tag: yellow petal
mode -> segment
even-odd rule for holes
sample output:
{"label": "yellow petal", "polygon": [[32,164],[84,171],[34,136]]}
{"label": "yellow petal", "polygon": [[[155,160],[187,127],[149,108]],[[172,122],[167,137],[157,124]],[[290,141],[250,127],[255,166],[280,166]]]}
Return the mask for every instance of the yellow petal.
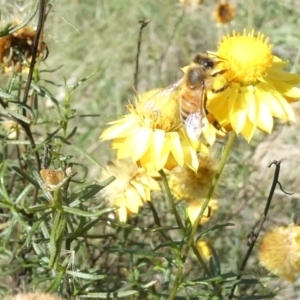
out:
{"label": "yellow petal", "polygon": [[[150,177],[150,175],[148,175],[144,174],[140,176],[138,175],[136,176],[135,181],[141,184],[146,188],[153,190],[160,190],[160,187],[157,181]],[[158,172],[155,176],[159,176]],[[148,172],[147,174],[149,174]]]}
{"label": "yellow petal", "polygon": [[238,134],[242,131],[245,125],[246,119],[246,111],[244,110],[237,110],[231,117],[231,125],[234,131]]}
{"label": "yellow petal", "polygon": [[274,55],[273,58],[272,68],[270,69],[276,68],[283,69],[286,65],[287,63],[278,57]]}
{"label": "yellow petal", "polygon": [[256,126],[250,122],[250,121],[247,117],[246,120],[245,125],[242,131],[241,132],[241,133],[245,138],[249,143],[252,138],[255,132],[256,128]]}
{"label": "yellow petal", "polygon": [[277,99],[281,106],[283,111],[284,111],[285,118],[282,118],[288,121],[294,121],[295,123],[295,118],[294,113],[292,108],[287,102],[284,98],[280,97],[281,98]]}
{"label": "yellow petal", "polygon": [[127,219],[127,209],[125,205],[123,205],[117,210],[118,214],[118,217],[120,222],[126,223]]}
{"label": "yellow petal", "polygon": [[300,89],[288,83],[281,81],[273,79],[272,82],[273,84],[277,89],[280,93],[287,97],[294,98],[300,98]]}
{"label": "yellow petal", "polygon": [[[151,146],[151,160],[153,163],[156,170],[160,170],[159,167],[160,167],[162,163],[161,164],[162,157],[161,159],[163,147],[165,142],[166,132],[162,130],[155,130],[153,136],[153,143]],[[167,153],[165,153],[166,157],[165,156],[163,160],[166,161],[169,154]]]}
{"label": "yellow petal", "polygon": [[231,99],[230,100],[229,105],[231,106],[230,123],[232,127],[237,134],[241,132],[244,127],[246,119],[245,103],[244,96],[245,95],[241,94],[241,93]]}
{"label": "yellow petal", "polygon": [[181,142],[179,136],[177,132],[171,132],[167,134],[167,137],[170,144],[170,148],[171,152],[172,153],[174,158],[180,166],[183,166],[184,162],[183,150],[182,149]]}
{"label": "yellow petal", "polygon": [[193,170],[195,171],[198,169],[199,163],[195,149],[191,147],[188,143],[184,143],[183,142],[182,147],[184,158],[184,160],[185,164]]}
{"label": "yellow petal", "polygon": [[228,102],[230,101],[234,101],[237,96],[238,92],[236,88],[236,84],[233,84],[224,91],[220,93],[215,93],[208,91],[207,97],[208,95],[207,107],[208,111],[213,115],[220,124],[220,125],[224,126],[228,124],[229,123],[230,109],[231,108]]}
{"label": "yellow petal", "polygon": [[273,118],[268,107],[265,103],[261,101],[259,105],[260,105],[260,107],[259,116],[256,124],[258,128],[268,133],[270,133],[272,132],[273,124]]}
{"label": "yellow petal", "polygon": [[[132,135],[127,137],[126,141],[123,144],[119,149],[118,154],[118,158],[122,158],[131,157],[135,161],[139,160],[147,150],[153,139],[153,131],[149,128],[143,128],[141,127],[136,133]],[[135,147],[134,149],[132,148]]]}
{"label": "yellow petal", "polygon": [[115,122],[112,123],[114,123],[118,122],[119,124],[110,127],[104,130],[100,136],[101,140],[107,140],[117,138],[126,137],[131,134],[137,130],[137,125],[134,118],[129,118],[124,117],[124,118]]}
{"label": "yellow petal", "polygon": [[293,74],[276,69],[275,70],[272,66],[267,72],[267,76],[264,77],[270,78],[272,81],[275,80],[283,82],[287,82],[291,84],[293,83],[294,84],[300,83],[300,76],[297,74]]}
{"label": "yellow petal", "polygon": [[125,142],[126,138],[118,138],[114,139],[111,143],[111,149],[115,150],[120,148],[124,142]]}
{"label": "yellow petal", "polygon": [[256,86],[256,97],[258,98],[267,105],[269,109],[273,116],[284,119],[287,119],[288,115],[283,108],[281,103],[282,102],[278,101],[277,95],[280,99],[281,98],[286,102],[284,98],[278,93],[278,96],[275,91],[271,93],[270,90],[270,86],[265,83],[261,83]]}
{"label": "yellow petal", "polygon": [[151,200],[148,198],[147,200],[147,196],[145,187],[141,184],[137,182],[134,179],[133,181],[132,179],[131,184],[135,189],[138,193],[141,199],[144,201]]}
{"label": "yellow petal", "polygon": [[[165,141],[161,150],[159,156],[156,157],[155,164],[155,170],[158,171],[164,168],[167,163],[168,160],[170,155],[170,147],[169,143],[166,142],[167,138],[165,136]],[[154,150],[155,145],[152,146],[154,147],[152,147]],[[154,151],[152,149],[150,150]]]}
{"label": "yellow petal", "polygon": [[[259,113],[259,104],[258,106],[255,100],[255,95],[254,88],[251,84],[250,86],[247,86],[243,95],[244,95],[246,101],[246,105],[247,115],[251,123],[252,122],[254,125],[256,122],[256,118],[258,117]],[[259,103],[259,100],[258,101]]]}
{"label": "yellow petal", "polygon": [[130,211],[134,213],[138,213],[139,207],[143,205],[143,203],[140,196],[136,191],[136,190],[131,187],[130,187],[125,190],[126,200],[126,206]]}

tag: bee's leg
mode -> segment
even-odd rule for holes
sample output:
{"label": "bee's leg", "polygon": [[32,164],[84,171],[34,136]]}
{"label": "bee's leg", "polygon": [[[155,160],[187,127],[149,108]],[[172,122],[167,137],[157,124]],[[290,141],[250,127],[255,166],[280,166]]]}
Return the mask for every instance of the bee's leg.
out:
{"label": "bee's leg", "polygon": [[229,71],[231,69],[222,69],[224,70],[220,70],[210,75],[213,77],[217,77],[215,76],[221,75]]}
{"label": "bee's leg", "polygon": [[222,128],[218,121],[215,118],[207,109],[206,107],[207,103],[207,96],[205,93],[203,104],[204,111],[207,119],[217,130],[221,130]]}
{"label": "bee's leg", "polygon": [[218,89],[212,89],[211,91],[214,93],[219,93],[227,89],[229,85],[228,81],[225,85],[224,83],[224,86]]}

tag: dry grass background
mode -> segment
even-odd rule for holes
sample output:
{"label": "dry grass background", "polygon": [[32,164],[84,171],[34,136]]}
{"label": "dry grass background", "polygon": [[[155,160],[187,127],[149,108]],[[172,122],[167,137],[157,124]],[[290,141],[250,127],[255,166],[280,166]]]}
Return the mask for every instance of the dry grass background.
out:
{"label": "dry grass background", "polygon": [[[57,101],[62,102],[69,88],[84,78],[94,75],[76,89],[71,99],[71,107],[76,109],[75,117],[69,122],[69,131],[77,125],[77,131],[70,141],[78,145],[103,164],[112,157],[107,144],[99,143],[99,136],[107,122],[114,120],[125,111],[125,105],[133,96],[135,61],[140,19],[151,20],[143,32],[140,57],[139,80],[138,90],[142,92],[157,87],[169,85],[181,77],[180,68],[188,64],[196,53],[215,50],[222,35],[231,31],[255,28],[270,37],[276,55],[290,61],[289,69],[299,73],[300,25],[300,3],[296,0],[268,0],[230,1],[235,7],[236,15],[232,23],[224,26],[217,25],[212,16],[218,1],[207,0],[194,9],[185,9],[175,0],[136,1],[132,0],[106,0],[70,1],[63,0],[55,2],[45,27],[45,41],[49,49],[49,57],[41,69],[59,69],[52,73],[45,73],[42,78],[55,82],[58,86],[47,86]],[[295,124],[276,124],[274,133],[269,136],[258,133],[249,145],[241,138],[237,141],[224,175],[220,189],[220,209],[213,217],[210,223],[231,222],[236,226],[212,232],[210,237],[222,263],[222,271],[228,271],[239,264],[246,250],[247,234],[253,229],[261,214],[274,171],[266,167],[274,160],[286,159],[282,164],[281,182],[285,190],[295,192],[293,196],[285,196],[277,189],[266,228],[271,227],[275,224],[288,224],[299,219],[300,171],[300,121]],[[142,283],[146,273],[152,280],[157,279],[156,289],[161,290],[162,275],[154,271],[167,267],[161,258],[135,258],[106,252],[108,246],[130,247],[138,242],[141,248],[160,242],[160,237],[153,235],[141,237],[141,233],[123,229],[113,230],[102,223],[92,230],[100,237],[89,239],[92,265],[112,274],[105,284],[120,287],[120,279],[136,285],[134,278],[129,276],[130,263],[135,263]],[[275,299],[300,299],[299,280],[292,285],[280,281],[263,279],[266,289],[262,285],[258,287],[245,287],[242,293],[246,295],[256,289],[260,291],[271,290],[282,287]],[[98,179],[99,168],[69,146],[63,145],[64,155],[73,155],[72,161],[78,162],[77,170],[80,179],[90,182]],[[44,99],[38,112],[41,126],[35,132],[37,139],[44,137],[46,132],[53,131],[58,125],[58,114],[56,108],[48,106],[52,101]],[[250,275],[259,278],[266,274],[253,255],[246,272]],[[147,206],[133,222],[141,226],[148,226],[153,222],[150,211]],[[172,225],[172,218],[163,201],[157,204],[163,220]],[[186,266],[185,275],[199,273],[199,266],[195,265],[195,260],[192,256]],[[7,283],[15,290],[25,290],[32,287],[30,281],[20,278],[20,288],[12,282]],[[74,265],[83,267],[88,264],[83,261],[84,253]],[[295,104],[296,114],[299,118],[299,105]],[[10,292],[3,288],[0,295]],[[139,299],[159,299],[147,298],[142,294]],[[90,204],[94,204],[97,200],[91,200]],[[114,280],[115,273],[120,277]]]}

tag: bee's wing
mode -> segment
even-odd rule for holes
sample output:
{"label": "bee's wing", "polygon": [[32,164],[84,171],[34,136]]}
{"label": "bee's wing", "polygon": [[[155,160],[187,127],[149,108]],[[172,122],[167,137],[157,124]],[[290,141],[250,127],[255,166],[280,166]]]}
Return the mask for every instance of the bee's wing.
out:
{"label": "bee's wing", "polygon": [[205,100],[205,90],[206,89],[202,88],[195,94],[195,98],[198,109],[196,111],[189,113],[184,122],[184,125],[187,133],[190,139],[195,140],[199,139],[202,130],[203,124],[203,104]]}
{"label": "bee's wing", "polygon": [[158,90],[158,92],[153,95],[148,99],[146,101],[143,106],[144,110],[151,111],[157,111],[161,109],[165,104],[166,102],[170,100],[171,96],[179,89],[184,79],[180,79],[180,80],[173,84],[167,87]]}

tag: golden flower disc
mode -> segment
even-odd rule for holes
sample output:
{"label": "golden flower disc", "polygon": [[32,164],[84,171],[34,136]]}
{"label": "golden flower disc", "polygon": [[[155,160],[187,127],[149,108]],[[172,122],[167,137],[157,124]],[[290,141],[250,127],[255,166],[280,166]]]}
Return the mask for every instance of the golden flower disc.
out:
{"label": "golden flower disc", "polygon": [[222,58],[226,58],[226,64],[228,64],[229,68],[228,76],[230,81],[241,83],[245,85],[256,82],[260,78],[266,75],[267,68],[271,66],[273,61],[272,46],[269,42],[268,38],[265,38],[263,34],[258,33],[256,37],[253,29],[248,35],[245,29],[243,35],[241,35],[234,31],[232,36],[225,36],[220,44],[218,51],[218,55]]}

